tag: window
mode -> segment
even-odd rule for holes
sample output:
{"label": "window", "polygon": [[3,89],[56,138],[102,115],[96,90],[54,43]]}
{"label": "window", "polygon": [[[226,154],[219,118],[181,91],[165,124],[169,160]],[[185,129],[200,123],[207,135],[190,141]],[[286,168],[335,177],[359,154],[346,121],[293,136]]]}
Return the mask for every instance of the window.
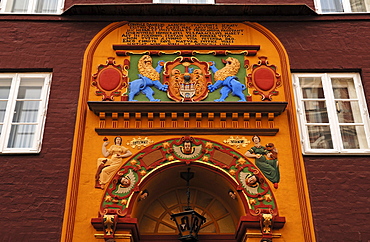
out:
{"label": "window", "polygon": [[367,110],[366,103],[361,84],[360,78],[358,74],[336,74],[293,74],[293,81],[300,128],[301,139],[304,153],[309,154],[321,154],[325,153],[330,154],[336,153],[353,154],[357,154],[370,153],[370,147],[369,114]]}
{"label": "window", "polygon": [[318,6],[318,11],[322,13],[341,13],[362,12],[370,12],[370,0],[316,0],[316,6]]}
{"label": "window", "polygon": [[41,73],[37,74],[29,73],[23,73],[19,74],[0,74],[0,153],[38,153],[41,149],[41,143],[45,118],[51,78],[51,73]]}
{"label": "window", "polygon": [[213,4],[216,2],[213,0],[153,0],[153,3],[161,3],[184,4]]}
{"label": "window", "polygon": [[14,13],[35,14],[57,14],[61,13],[63,1],[61,0],[4,0],[6,1],[2,1],[1,12],[4,13]]}

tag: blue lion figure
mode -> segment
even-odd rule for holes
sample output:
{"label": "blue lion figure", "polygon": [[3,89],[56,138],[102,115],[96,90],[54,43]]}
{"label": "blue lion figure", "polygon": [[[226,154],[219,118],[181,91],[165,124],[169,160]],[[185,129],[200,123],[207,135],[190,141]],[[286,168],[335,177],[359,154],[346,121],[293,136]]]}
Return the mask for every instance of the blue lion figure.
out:
{"label": "blue lion figure", "polygon": [[225,67],[219,70],[216,67],[215,62],[211,62],[210,68],[214,74],[215,83],[208,86],[209,92],[213,92],[221,87],[220,91],[221,97],[218,99],[213,100],[216,102],[223,102],[229,96],[230,92],[235,96],[239,97],[241,99],[238,101],[246,101],[246,98],[243,92],[246,88],[245,84],[240,83],[238,78],[236,75],[240,68],[240,62],[236,58],[230,57],[226,59]]}
{"label": "blue lion figure", "polygon": [[129,101],[138,101],[133,98],[141,92],[151,101],[161,101],[160,99],[156,99],[152,96],[156,93],[150,88],[154,86],[154,87],[161,91],[167,91],[169,85],[164,85],[159,81],[160,77],[160,72],[163,70],[164,62],[163,60],[158,61],[156,69],[152,67],[152,58],[148,55],[143,55],[139,60],[138,65],[138,69],[140,74],[138,74],[139,79],[137,79],[129,83]]}

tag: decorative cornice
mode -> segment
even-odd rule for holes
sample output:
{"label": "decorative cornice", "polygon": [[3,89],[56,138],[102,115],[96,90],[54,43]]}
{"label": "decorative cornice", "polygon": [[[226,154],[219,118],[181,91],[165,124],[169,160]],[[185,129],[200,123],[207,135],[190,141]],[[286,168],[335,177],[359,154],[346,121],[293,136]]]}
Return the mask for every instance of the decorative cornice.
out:
{"label": "decorative cornice", "polygon": [[140,134],[141,135],[159,135],[157,134],[166,135],[188,135],[194,133],[198,135],[213,135],[217,133],[219,135],[253,135],[258,134],[268,136],[274,136],[278,133],[279,129],[275,128],[276,129],[267,129],[251,128],[241,129],[225,128],[214,130],[216,129],[202,128],[168,128],[162,129],[158,128],[138,129],[126,129],[122,128],[110,129],[104,129],[96,128],[95,131],[100,135],[107,135],[112,136],[116,135],[123,136],[131,136]]}
{"label": "decorative cornice", "polygon": [[192,103],[170,102],[135,102],[117,101],[113,102],[99,101],[90,101],[88,102],[89,109],[97,115],[102,112],[104,112],[108,115],[111,113],[136,112],[182,112],[213,113],[218,112],[222,113],[224,112],[228,113],[232,112],[237,113],[261,113],[265,115],[272,113],[277,116],[284,112],[288,102],[200,102]]}
{"label": "decorative cornice", "polygon": [[313,16],[318,14],[315,11],[305,4],[249,4],[250,5],[244,4],[155,4],[151,3],[117,4],[76,4],[72,6],[63,13],[63,15],[110,15],[133,16],[180,16],[184,15],[199,16],[226,16],[230,15],[237,16],[266,16],[290,16],[294,15],[307,16]]}

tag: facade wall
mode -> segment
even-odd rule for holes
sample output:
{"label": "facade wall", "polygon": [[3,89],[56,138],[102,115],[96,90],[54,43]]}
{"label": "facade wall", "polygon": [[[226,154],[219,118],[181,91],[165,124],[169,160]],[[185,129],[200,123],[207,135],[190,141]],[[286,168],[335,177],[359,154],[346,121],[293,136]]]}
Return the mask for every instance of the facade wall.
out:
{"label": "facade wall", "polygon": [[[48,112],[45,128],[43,145],[40,155],[1,155],[0,184],[0,209],[2,216],[0,226],[8,232],[0,234],[0,241],[56,241],[60,238],[74,129],[83,55],[89,41],[109,22],[83,21],[70,22],[66,21],[29,21],[21,20],[13,21],[1,20],[0,71],[52,71],[53,75]],[[316,233],[318,241],[365,241],[370,240],[368,228],[370,210],[368,209],[370,184],[368,180],[370,170],[369,157],[335,156],[326,157],[318,156],[305,156],[305,162]],[[292,70],[313,71],[317,70],[324,71],[360,71],[368,104],[370,103],[370,55],[368,46],[370,46],[370,22],[355,20],[353,21],[268,21],[258,22],[275,34],[284,45],[289,55]]]}
{"label": "facade wall", "polygon": [[0,241],[59,241],[60,237],[70,162],[77,104],[80,83],[82,62],[84,51],[89,42],[98,31],[105,26],[105,23],[95,23],[19,21],[1,21],[0,71],[53,71],[53,77],[42,149],[40,154],[30,155],[0,155],[0,178],[0,211],[2,217],[0,225],[3,229],[0,235]]}
{"label": "facade wall", "polygon": [[369,195],[370,185],[369,178],[370,172],[369,157],[353,157],[349,156],[335,157],[305,157],[306,170],[310,193],[317,240],[322,242],[329,241],[370,241],[370,233],[368,229],[369,215],[370,212],[368,204],[370,201]]}
{"label": "facade wall", "polygon": [[350,21],[339,21],[335,20],[317,21],[287,22],[259,22],[269,29],[278,37],[285,47],[289,55],[292,72],[341,72],[360,72],[368,107],[370,110],[370,70],[369,66],[370,60],[370,51],[368,47],[370,44],[370,24],[368,20],[361,20],[353,19]]}
{"label": "facade wall", "polygon": [[[265,4],[272,5],[296,5],[300,4],[305,5],[313,9],[315,9],[313,0],[301,0],[298,2],[294,0],[286,0],[274,1],[270,0],[266,1],[258,0],[249,0],[245,1],[237,0],[215,0],[216,5],[217,4],[230,4],[257,5]],[[101,0],[65,0],[65,9],[67,9],[73,5],[80,4],[92,4],[101,3]],[[136,0],[124,3],[125,4],[136,4],[140,3],[145,4],[149,4],[153,2],[154,1],[148,0]],[[122,4],[122,1],[116,0],[112,0],[108,2],[111,4]]]}
{"label": "facade wall", "polygon": [[[367,195],[370,188],[368,178],[370,171],[369,156],[306,156],[304,157],[314,219],[317,241],[368,241],[370,237],[368,230],[369,214],[368,204],[370,200]],[[370,62],[369,40],[370,34],[368,30],[370,26],[369,21],[322,21],[324,22],[276,23],[261,23],[276,34],[286,48],[289,56],[292,71],[339,71],[360,71],[368,107],[370,103],[370,70],[368,66]]]}

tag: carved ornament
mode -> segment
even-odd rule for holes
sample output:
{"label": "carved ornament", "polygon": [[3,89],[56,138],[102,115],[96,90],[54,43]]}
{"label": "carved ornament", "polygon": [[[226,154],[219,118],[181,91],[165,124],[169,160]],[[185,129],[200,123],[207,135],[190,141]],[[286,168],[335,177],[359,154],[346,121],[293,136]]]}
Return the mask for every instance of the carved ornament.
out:
{"label": "carved ornament", "polygon": [[98,72],[91,77],[93,78],[92,85],[97,88],[96,95],[101,96],[103,101],[113,101],[114,96],[121,96],[121,89],[128,87],[127,73],[127,69],[129,64],[129,60],[125,60],[123,66],[116,64],[113,57],[109,57],[105,64],[98,65]]}
{"label": "carved ornament", "polygon": [[247,76],[248,84],[248,88],[254,88],[253,93],[255,95],[260,95],[262,101],[266,100],[271,101],[273,95],[278,95],[279,92],[276,89],[281,86],[280,74],[276,72],[277,67],[274,65],[269,65],[267,58],[268,57],[262,56],[258,62],[257,64],[252,65],[252,72]]}
{"label": "carved ornament", "polygon": [[146,136],[143,140],[143,138],[139,137],[140,138],[133,138],[131,141],[127,142],[127,145],[135,149],[135,148],[140,149],[143,147],[146,147],[154,142],[154,141],[150,139],[147,137]]}
{"label": "carved ornament", "polygon": [[244,148],[248,146],[247,145],[251,142],[249,140],[244,137],[239,138],[237,135],[235,138],[233,136],[229,136],[231,137],[223,141],[225,144],[229,144],[231,146],[235,146],[235,148],[239,148],[238,149],[242,147]]}

